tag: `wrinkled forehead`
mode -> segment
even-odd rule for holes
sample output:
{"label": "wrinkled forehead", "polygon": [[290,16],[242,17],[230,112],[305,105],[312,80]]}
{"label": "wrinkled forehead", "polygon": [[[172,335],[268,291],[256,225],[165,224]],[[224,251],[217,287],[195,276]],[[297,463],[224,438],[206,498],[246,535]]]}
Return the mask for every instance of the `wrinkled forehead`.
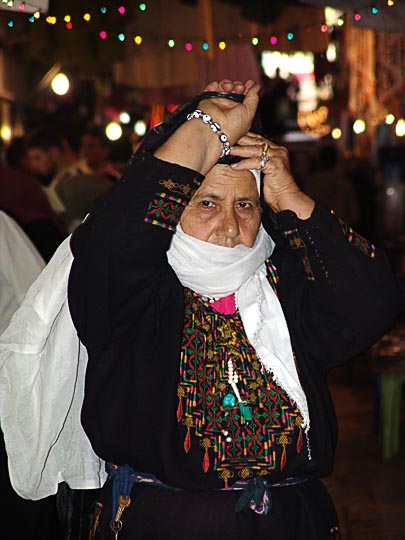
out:
{"label": "wrinkled forehead", "polygon": [[217,164],[208,172],[199,190],[209,190],[214,189],[216,190],[227,189],[238,192],[244,196],[248,195],[253,198],[258,196],[260,192],[260,175],[259,171],[247,170],[234,170],[229,165],[221,164]]}

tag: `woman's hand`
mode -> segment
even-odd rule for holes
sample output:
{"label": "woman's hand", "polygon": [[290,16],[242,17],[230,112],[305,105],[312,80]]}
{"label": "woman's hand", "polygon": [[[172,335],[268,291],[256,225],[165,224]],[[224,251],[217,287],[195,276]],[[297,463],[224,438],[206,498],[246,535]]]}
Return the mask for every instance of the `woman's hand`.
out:
{"label": "woman's hand", "polygon": [[[198,171],[204,175],[216,164],[223,149],[223,145],[220,141],[218,134],[213,132],[208,125],[203,123],[200,119],[196,118],[185,122],[178,128],[162,146],[157,149],[154,155],[160,159],[187,167]],[[242,104],[229,99],[221,98],[212,98],[201,101],[198,108],[211,116],[213,121],[219,124],[222,132],[227,136],[230,144],[234,144],[244,135],[248,132],[255,114],[258,105],[260,86],[253,81],[248,81],[244,83],[237,81],[224,80],[210,83],[206,86],[205,91],[233,92],[246,95]]]}
{"label": "woman's hand", "polygon": [[314,201],[300,190],[292,175],[288,155],[288,151],[285,147],[279,146],[262,136],[250,132],[245,136],[241,137],[231,151],[231,155],[242,157],[242,161],[231,165],[235,170],[254,169],[263,171],[263,199],[276,212],[288,209],[292,210],[302,219],[308,218],[312,213]]}
{"label": "woman's hand", "polygon": [[243,102],[239,103],[230,99],[222,98],[214,98],[206,99],[200,102],[198,108],[204,112],[210,114],[214,121],[219,123],[223,132],[226,133],[231,144],[235,144],[238,139],[247,133],[251,125],[257,109],[259,98],[260,86],[250,79],[244,83],[240,81],[233,81],[226,79],[219,82],[211,82],[205,87],[204,91],[213,91],[240,94],[245,96]]}

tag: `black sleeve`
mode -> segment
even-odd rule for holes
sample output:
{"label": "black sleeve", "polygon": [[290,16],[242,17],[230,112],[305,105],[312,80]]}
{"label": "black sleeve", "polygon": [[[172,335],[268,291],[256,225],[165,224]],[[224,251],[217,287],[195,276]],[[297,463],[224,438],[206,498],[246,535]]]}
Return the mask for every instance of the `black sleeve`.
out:
{"label": "black sleeve", "polygon": [[145,309],[153,300],[157,289],[170,273],[174,274],[167,262],[166,252],[183,209],[202,180],[201,175],[189,169],[157,159],[146,152],[133,158],[121,180],[105,195],[99,200],[85,221],[77,228],[72,237],[71,246],[74,258],[69,280],[69,304],[72,317],[80,338],[85,345],[103,346],[119,337],[128,327],[129,322],[141,317]]}
{"label": "black sleeve", "polygon": [[319,362],[324,371],[336,366],[361,353],[391,327],[396,317],[405,309],[405,297],[402,288],[393,275],[385,254],[336,217],[333,212],[317,202],[310,218],[302,221],[291,211],[273,213],[267,206],[264,211],[264,226],[275,241],[277,246],[273,258],[279,274],[279,295],[294,342],[293,346],[311,353]]}

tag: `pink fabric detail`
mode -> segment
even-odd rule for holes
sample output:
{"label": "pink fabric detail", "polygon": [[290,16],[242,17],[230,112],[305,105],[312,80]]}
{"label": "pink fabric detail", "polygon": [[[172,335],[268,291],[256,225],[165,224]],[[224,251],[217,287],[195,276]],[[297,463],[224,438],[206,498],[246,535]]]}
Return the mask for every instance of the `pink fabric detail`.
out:
{"label": "pink fabric detail", "polygon": [[233,314],[236,311],[235,292],[230,295],[215,301],[210,304],[217,312],[227,315]]}

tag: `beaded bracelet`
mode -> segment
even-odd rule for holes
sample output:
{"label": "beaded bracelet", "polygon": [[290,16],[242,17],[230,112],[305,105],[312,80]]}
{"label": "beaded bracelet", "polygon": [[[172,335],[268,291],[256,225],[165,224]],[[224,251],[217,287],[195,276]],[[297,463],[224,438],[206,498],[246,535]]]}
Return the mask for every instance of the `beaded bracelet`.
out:
{"label": "beaded bracelet", "polygon": [[187,115],[187,120],[190,120],[194,118],[201,119],[203,123],[207,124],[214,133],[218,133],[219,140],[223,146],[223,148],[220,157],[226,156],[230,154],[231,150],[230,144],[227,135],[221,131],[221,127],[217,122],[213,121],[210,115],[198,109]]}

